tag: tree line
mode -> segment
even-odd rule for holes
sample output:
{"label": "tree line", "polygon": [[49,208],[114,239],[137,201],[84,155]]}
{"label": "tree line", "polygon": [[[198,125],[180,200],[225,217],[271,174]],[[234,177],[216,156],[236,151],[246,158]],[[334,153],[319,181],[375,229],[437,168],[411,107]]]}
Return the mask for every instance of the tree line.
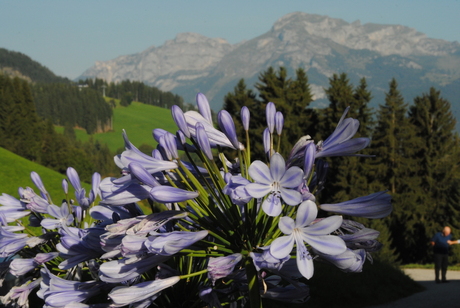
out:
{"label": "tree line", "polygon": [[75,132],[70,120],[64,123],[64,134],[57,133],[50,118],[46,119],[38,114],[30,84],[26,81],[17,77],[13,78],[0,74],[0,146],[16,154],[54,170],[65,174],[67,167],[72,166],[78,171],[83,181],[90,182],[92,173],[99,172],[105,175],[115,175],[117,171],[113,163],[113,155],[106,145],[91,139],[87,143],[76,140]]}
{"label": "tree line", "polygon": [[112,108],[96,90],[86,87],[80,87],[75,84],[53,83],[36,83],[31,85],[35,104],[38,115],[44,118],[52,120],[53,124],[63,126],[68,125],[85,129],[88,134],[99,133],[108,131],[112,129]]}
{"label": "tree line", "polygon": [[[324,89],[330,104],[324,108],[311,108],[313,98],[305,71],[298,69],[294,78],[288,78],[286,69],[281,67],[277,70],[271,67],[259,75],[259,80],[254,86],[257,92],[247,88],[243,78],[224,99],[224,109],[231,113],[238,127],[239,136],[244,139],[239,112],[242,106],[247,106],[251,112],[251,152],[260,159],[265,160],[261,134],[265,126],[265,107],[268,102],[275,102],[277,110],[284,112],[285,124],[281,138],[280,152],[285,156],[299,138],[308,134],[316,141],[326,139],[334,130],[346,107],[351,106],[348,115],[361,121],[358,136],[371,137],[371,146],[360,153],[376,157],[346,157],[328,158],[329,172],[328,183],[319,196],[319,203],[340,202],[386,189],[392,196],[394,208],[393,213],[384,220],[359,220],[381,232],[381,240],[385,246],[377,257],[390,262],[417,263],[432,262],[431,248],[429,244],[431,237],[445,225],[449,225],[458,230],[456,236],[460,237],[459,185],[460,175],[459,139],[455,129],[456,121],[450,109],[450,103],[442,97],[440,92],[433,87],[416,97],[410,105],[404,101],[395,78],[390,81],[384,102],[380,102],[377,110],[369,106],[372,96],[363,77],[356,86],[352,84],[345,73],[335,74],[329,78],[329,86]],[[454,248],[454,262],[460,262],[460,252]]]}
{"label": "tree line", "polygon": [[184,104],[183,98],[180,96],[167,91],[162,91],[155,87],[150,86],[138,81],[124,80],[117,83],[111,82],[109,83],[102,79],[97,78],[93,79],[80,80],[77,84],[86,85],[90,88],[98,91],[98,93],[103,94],[108,97],[119,99],[121,105],[128,106],[133,101],[141,102],[145,104],[157,106],[169,109],[174,105],[178,105],[182,108]]}

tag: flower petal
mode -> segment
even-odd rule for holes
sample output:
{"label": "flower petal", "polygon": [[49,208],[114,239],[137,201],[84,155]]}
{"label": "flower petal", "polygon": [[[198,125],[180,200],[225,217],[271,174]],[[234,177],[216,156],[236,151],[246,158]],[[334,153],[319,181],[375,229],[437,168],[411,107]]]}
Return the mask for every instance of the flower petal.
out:
{"label": "flower petal", "polygon": [[278,225],[280,229],[283,233],[287,235],[291,234],[295,226],[295,223],[293,219],[287,216],[285,216],[280,218]]}
{"label": "flower petal", "polygon": [[[279,182],[284,175],[286,170],[284,158],[278,153],[274,153],[276,154],[273,154],[270,160],[270,171],[273,181],[278,182]],[[300,183],[295,186],[292,187],[297,187]]]}
{"label": "flower petal", "polygon": [[302,183],[303,179],[303,172],[301,168],[295,166],[290,168],[285,172],[280,181],[280,185],[283,187],[292,188],[296,188]]}
{"label": "flower petal", "polygon": [[278,195],[270,194],[264,201],[262,204],[262,208],[267,215],[270,216],[274,217],[279,215],[280,214],[282,210],[281,201]]}
{"label": "flower petal", "polygon": [[340,237],[333,235],[323,235],[321,236],[317,235],[313,235],[302,233],[302,239],[309,244],[315,249],[325,254],[332,255],[337,255],[343,253],[347,248],[345,243]]}
{"label": "flower petal", "polygon": [[271,186],[266,184],[254,183],[250,183],[246,185],[245,188],[248,194],[254,198],[261,198],[265,196],[271,192],[272,190]]}
{"label": "flower petal", "polygon": [[301,193],[295,190],[289,189],[288,189],[281,187],[280,190],[281,196],[284,202],[289,205],[293,206],[297,205],[302,201],[302,197]]}
{"label": "flower petal", "polygon": [[296,253],[296,261],[299,272],[306,278],[309,279],[313,276],[314,271],[313,260],[310,254],[302,241],[300,241],[295,244],[297,244]]}
{"label": "flower petal", "polygon": [[288,236],[283,236],[278,238],[274,240],[270,246],[270,253],[276,258],[281,259],[289,255],[291,252],[294,245],[295,239],[294,241],[294,236],[290,235]]}
{"label": "flower petal", "polygon": [[250,166],[248,170],[250,176],[255,182],[270,185],[274,182],[271,176],[270,170],[266,164],[259,160],[255,160]]}
{"label": "flower petal", "polygon": [[332,216],[325,218],[305,228],[308,229],[308,233],[314,235],[324,235],[329,234],[336,230],[341,226],[343,219],[341,216]]}
{"label": "flower petal", "polygon": [[304,227],[308,225],[315,219],[316,219],[318,213],[318,209],[314,201],[307,200],[307,201],[302,202],[297,209],[295,227]]}

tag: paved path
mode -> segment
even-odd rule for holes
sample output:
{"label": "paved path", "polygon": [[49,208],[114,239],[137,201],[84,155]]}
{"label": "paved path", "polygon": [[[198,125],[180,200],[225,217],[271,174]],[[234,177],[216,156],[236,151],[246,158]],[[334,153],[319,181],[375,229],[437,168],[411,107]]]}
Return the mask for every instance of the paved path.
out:
{"label": "paved path", "polygon": [[450,283],[442,283],[436,284],[434,280],[434,269],[405,269],[404,272],[413,279],[426,288],[426,290],[412,295],[408,297],[386,304],[369,307],[370,308],[435,308],[439,307],[444,308],[460,308],[460,271],[447,271],[447,278]]}

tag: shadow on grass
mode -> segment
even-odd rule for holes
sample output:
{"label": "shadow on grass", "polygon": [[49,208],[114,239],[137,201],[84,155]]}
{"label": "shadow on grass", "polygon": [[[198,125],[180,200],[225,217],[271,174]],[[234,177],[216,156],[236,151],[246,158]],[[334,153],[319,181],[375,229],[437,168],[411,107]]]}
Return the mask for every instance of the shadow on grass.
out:
{"label": "shadow on grass", "polygon": [[310,289],[310,299],[307,303],[301,304],[290,304],[275,302],[264,302],[264,307],[271,308],[294,308],[351,307],[356,308],[382,304],[406,297],[412,294],[423,291],[423,287],[404,274],[402,270],[397,269],[387,264],[376,262],[372,264],[366,262],[362,273],[344,273],[334,267],[317,262],[315,265],[315,274],[308,282]]}

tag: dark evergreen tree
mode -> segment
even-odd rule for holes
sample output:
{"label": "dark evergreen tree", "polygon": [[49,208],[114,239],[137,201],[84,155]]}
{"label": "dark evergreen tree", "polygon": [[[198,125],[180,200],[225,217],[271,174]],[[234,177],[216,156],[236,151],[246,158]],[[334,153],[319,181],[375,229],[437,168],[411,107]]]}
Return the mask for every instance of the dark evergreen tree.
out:
{"label": "dark evergreen tree", "polygon": [[[314,140],[325,140],[335,129],[346,108],[351,107],[346,117],[351,117],[356,118],[358,114],[358,107],[355,101],[355,91],[346,74],[344,73],[339,75],[335,74],[329,79],[329,86],[325,91],[330,103],[329,106],[321,110],[320,115],[321,120],[319,124],[320,129]],[[343,162],[353,159],[352,165],[357,165],[358,161],[356,158],[333,157],[325,159],[329,162],[329,170],[328,183],[319,197],[320,203],[330,203],[343,201],[343,199],[346,195],[350,195],[350,190],[354,188],[349,184],[352,182],[357,182],[357,179],[351,179],[358,174],[348,174],[350,168]],[[342,180],[339,179],[339,173],[342,173]],[[362,106],[367,105],[363,99]]]}
{"label": "dark evergreen tree", "polygon": [[[418,207],[424,208],[417,219],[420,224],[418,232],[419,240],[418,245],[428,246],[429,240],[434,233],[442,229],[443,225],[449,225],[459,229],[460,213],[458,209],[460,190],[459,181],[460,169],[459,142],[455,129],[456,121],[451,111],[450,103],[441,97],[440,92],[432,87],[429,92],[415,98],[409,113],[410,119],[416,130],[417,136],[422,140],[422,145],[414,155],[418,159],[419,167],[416,175],[420,178],[420,184],[421,192],[418,199]],[[417,258],[427,257],[421,251]],[[425,258],[419,261],[426,261]]]}
{"label": "dark evergreen tree", "polygon": [[280,153],[286,157],[292,147],[302,136],[315,133],[317,117],[316,112],[307,108],[313,100],[305,71],[301,68],[296,71],[296,80],[287,77],[287,70],[281,66],[277,72],[271,67],[259,76],[259,81],[255,86],[259,92],[260,102],[255,106],[255,110],[250,114],[255,114],[263,117],[256,122],[262,127],[256,132],[261,135],[266,126],[265,109],[267,103],[272,102],[276,105],[277,111],[281,111],[284,116],[284,126],[281,139]]}

